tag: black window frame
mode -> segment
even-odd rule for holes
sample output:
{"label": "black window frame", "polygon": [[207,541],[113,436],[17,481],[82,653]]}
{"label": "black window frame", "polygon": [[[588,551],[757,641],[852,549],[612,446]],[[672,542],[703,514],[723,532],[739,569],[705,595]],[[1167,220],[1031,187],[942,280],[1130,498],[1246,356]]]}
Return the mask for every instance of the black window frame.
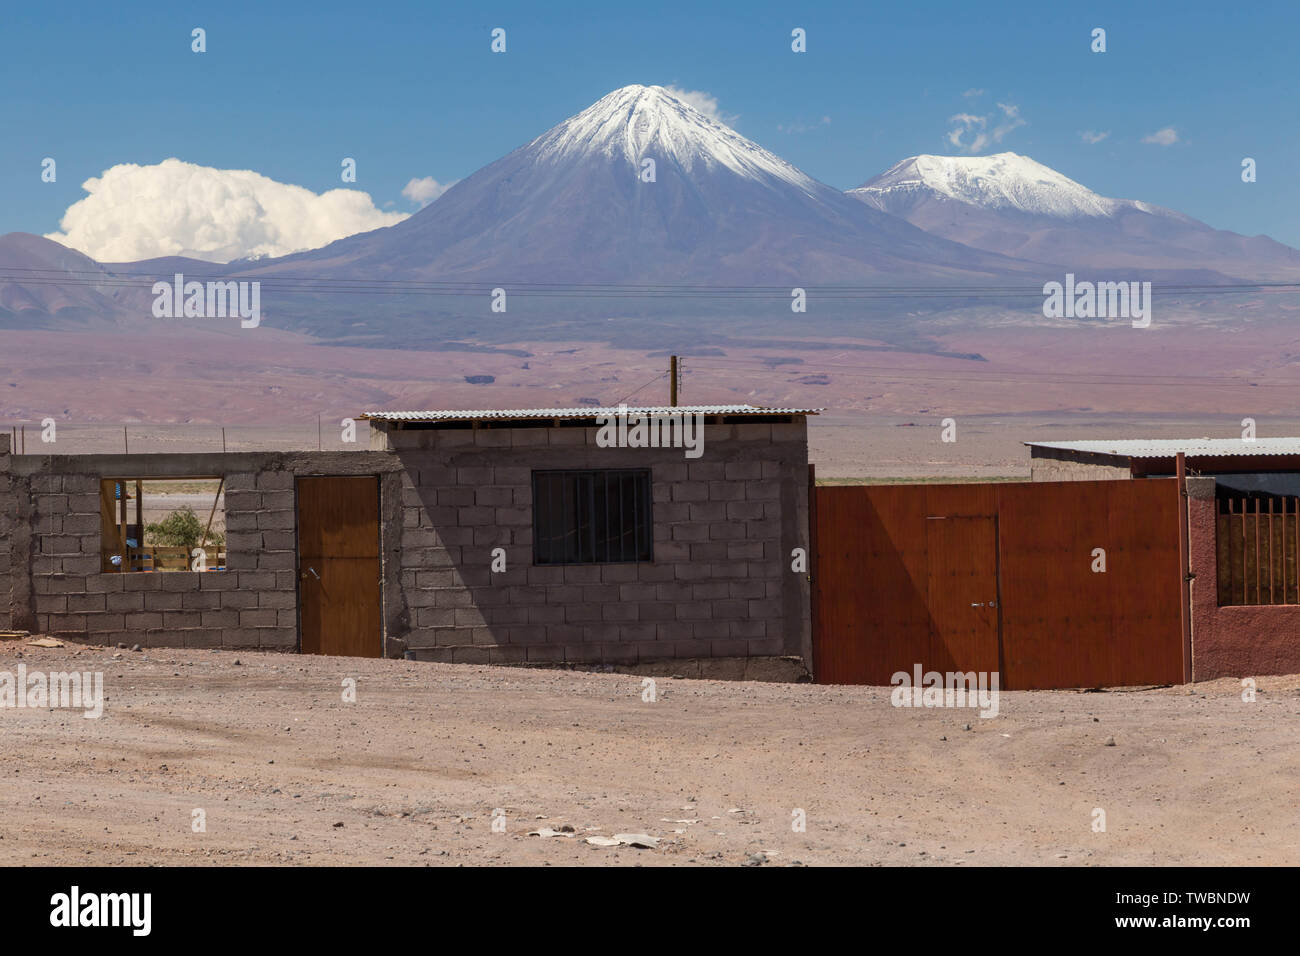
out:
{"label": "black window frame", "polygon": [[649,563],[654,561],[653,478],[650,468],[620,468],[616,469],[542,469],[532,471],[533,565],[547,566]]}

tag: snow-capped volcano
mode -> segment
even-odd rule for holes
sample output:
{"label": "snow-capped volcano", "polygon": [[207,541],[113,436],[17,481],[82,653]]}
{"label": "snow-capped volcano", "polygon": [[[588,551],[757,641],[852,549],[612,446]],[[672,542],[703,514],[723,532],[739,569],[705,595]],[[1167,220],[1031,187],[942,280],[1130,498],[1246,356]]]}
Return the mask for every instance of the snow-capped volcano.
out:
{"label": "snow-capped volcano", "polygon": [[920,155],[904,160],[849,193],[887,212],[903,208],[921,198],[937,196],[991,210],[1006,210],[1065,219],[1112,215],[1122,203],[1101,196],[1062,174],[1029,158],[1009,151],[989,156],[950,156]]}
{"label": "snow-capped volcano", "polygon": [[[573,321],[577,307],[605,322],[610,296],[626,298],[626,313],[695,317],[699,300],[675,298],[671,286],[797,287],[862,284],[969,287],[986,284],[1038,286],[1049,278],[1104,268],[1127,280],[1146,275],[1211,282],[1300,277],[1300,253],[1263,237],[1245,238],[1145,202],[1108,198],[1029,158],[1008,153],[985,157],[914,156],[848,193],[822,183],[661,87],[636,85],[613,91],[461,181],[406,221],[283,258],[229,263],[223,275],[274,280],[264,294],[275,297],[271,321],[321,334],[383,336],[405,321],[418,332],[438,315],[464,336],[478,327],[481,290],[548,284],[579,286],[577,290],[527,290],[525,300],[541,322]],[[55,264],[30,283],[0,275],[0,322],[46,322],[41,316],[105,314],[121,304],[108,290],[91,300],[78,273],[56,242],[33,248],[28,237],[0,243],[0,265],[28,263],[34,253]],[[312,279],[393,282],[348,290],[365,299],[313,295]],[[185,262],[157,261],[109,266],[111,272],[171,275],[192,270]],[[653,284],[669,291],[650,306],[614,286]],[[751,308],[717,296],[715,313],[750,320]],[[873,315],[912,309],[908,296],[872,304]],[[406,281],[443,282],[447,288],[404,290]],[[523,321],[511,298],[510,330]],[[844,315],[862,314],[846,299]],[[66,289],[56,278],[67,269]]]}
{"label": "snow-capped volcano", "polygon": [[679,99],[660,86],[629,85],[612,92],[577,114],[523,147],[534,154],[539,162],[568,163],[596,154],[638,165],[647,157],[663,157],[688,173],[720,167],[750,179],[775,178],[811,193],[818,183],[800,170]]}
{"label": "snow-capped volcano", "polygon": [[887,276],[973,281],[1018,270],[1024,266],[932,236],[891,215],[876,210],[815,179],[656,85],[620,88],[460,182],[419,213],[397,225],[341,240],[318,250],[262,264],[249,272],[328,270],[330,274],[490,281],[508,289],[510,282],[642,283],[651,281],[766,285],[848,283]]}
{"label": "snow-capped volcano", "polygon": [[1211,227],[1184,214],[1143,201],[1109,198],[1026,156],[1008,152],[982,157],[918,155],[904,160],[846,194],[877,210],[899,216],[932,234],[991,252],[1075,269],[1116,268],[1200,271],[1242,278],[1293,278],[1300,273],[1300,252],[1265,237],[1248,237]]}

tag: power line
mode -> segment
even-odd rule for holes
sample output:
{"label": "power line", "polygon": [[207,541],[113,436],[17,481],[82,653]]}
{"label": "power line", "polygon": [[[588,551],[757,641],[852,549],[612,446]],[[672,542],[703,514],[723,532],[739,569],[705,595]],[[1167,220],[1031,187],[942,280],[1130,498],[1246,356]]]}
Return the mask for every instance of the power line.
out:
{"label": "power line", "polygon": [[668,376],[669,372],[662,372],[652,379],[617,401],[612,404],[617,405],[622,404],[635,395],[650,385]]}
{"label": "power line", "polygon": [[[771,372],[785,370],[793,372],[811,369],[837,369],[868,372],[930,371],[945,374],[947,370],[937,369],[915,369],[901,368],[896,365],[872,365],[826,362],[813,366],[802,363],[798,364],[779,361],[774,365],[760,359],[755,361],[720,356],[703,358],[696,363],[723,369],[730,367]],[[1178,382],[1198,381],[1211,384],[1220,380],[1179,374],[1162,376],[1140,375],[1146,378],[1164,378]],[[1002,373],[971,366],[956,366],[953,371],[976,374],[997,375]],[[1020,373],[1023,377],[1039,375],[1053,381],[1071,373],[1030,372]],[[957,356],[933,354],[929,357],[968,362],[972,360]],[[1128,377],[1123,373],[1113,373],[1113,377]]]}
{"label": "power line", "polygon": [[[747,301],[763,300],[785,301],[785,294],[745,292],[718,293],[714,292],[603,292],[591,290],[537,290],[527,287],[493,286],[505,290],[508,295],[521,298],[587,299],[678,300],[688,299],[701,300],[719,299]],[[821,294],[809,297],[814,301],[904,301],[928,301],[953,300],[1003,302],[1010,300],[1042,301],[1042,292],[1023,291],[1014,293],[873,293]],[[312,295],[459,297],[481,297],[487,293],[479,289],[376,289],[368,287],[328,288],[293,286],[256,279],[274,293]],[[1289,289],[1256,287],[1190,290],[1182,289],[1152,290],[1151,297],[1201,297],[1260,294],[1276,292],[1300,292],[1299,285]],[[24,286],[81,287],[93,289],[147,289],[146,285],[128,282],[114,282],[39,280],[10,280],[0,275],[0,282],[11,281]]]}
{"label": "power line", "polygon": [[[773,367],[766,364],[714,364],[720,360],[696,361],[696,367],[722,371],[761,371],[768,372],[787,371],[793,374],[812,375],[822,374],[821,369],[839,369],[836,374],[863,375],[884,380],[900,378],[913,381],[951,381],[955,375],[969,382],[985,382],[989,384],[1006,384],[1010,382],[1106,386],[1170,387],[1195,385],[1205,387],[1254,387],[1248,382],[1190,376],[1110,375],[1083,375],[1068,373],[1020,373],[1009,379],[1006,375],[977,368],[961,367],[945,370],[910,369],[893,366],[856,366],[825,364],[815,366],[784,364]],[[1279,382],[1275,387],[1284,387]]]}
{"label": "power line", "polygon": [[[792,285],[656,283],[591,283],[530,281],[519,285],[530,287],[580,288],[626,290],[645,290],[649,289],[719,291],[734,290],[780,292],[788,295]],[[364,283],[372,285],[441,286],[470,286],[490,288],[502,285],[500,281],[474,280],[422,280],[359,278],[335,278],[287,273],[273,273],[262,281],[281,280],[329,283]],[[971,290],[1004,291],[1025,291],[1025,286],[988,283],[973,285],[950,285],[939,283],[920,285],[892,285],[884,284],[858,285],[846,284],[799,285],[800,288],[822,290],[928,291],[932,290],[951,291]],[[0,271],[24,274],[82,275],[103,277],[171,279],[176,270],[134,272],[106,269],[87,270],[14,267],[0,267]],[[1168,287],[1195,289],[1298,287],[1300,283],[1259,281],[1246,283],[1172,283]],[[256,276],[257,266],[255,262],[250,268],[208,273],[191,273],[191,278],[198,280]]]}
{"label": "power line", "polygon": [[[742,299],[787,299],[793,286],[772,286],[564,283],[457,280],[399,280],[272,275],[258,278],[255,273],[190,273],[189,281],[255,281],[275,292],[312,294],[462,296],[483,295],[501,287],[510,295],[541,298]],[[802,287],[811,299],[823,301],[889,299],[929,300],[940,299],[1000,300],[1013,299],[1041,299],[1044,293],[1038,286],[984,285],[965,286],[811,285]],[[111,289],[143,289],[153,281],[168,281],[172,276],[161,273],[127,273],[0,267],[0,281],[32,286],[69,286]],[[1151,295],[1164,297],[1300,291],[1300,282],[1257,282],[1213,284],[1152,284]]]}

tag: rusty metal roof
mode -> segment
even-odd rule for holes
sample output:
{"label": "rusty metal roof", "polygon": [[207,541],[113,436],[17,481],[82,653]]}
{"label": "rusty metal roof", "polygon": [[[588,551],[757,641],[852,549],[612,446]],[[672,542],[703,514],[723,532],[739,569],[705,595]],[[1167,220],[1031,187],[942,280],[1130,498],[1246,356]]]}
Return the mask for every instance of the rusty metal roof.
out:
{"label": "rusty metal roof", "polygon": [[1251,440],[1236,438],[1202,438],[1191,439],[1134,439],[1045,442],[1024,442],[1028,447],[1062,450],[1130,458],[1173,458],[1181,451],[1189,458],[1200,457],[1300,456],[1300,438],[1258,438]]}
{"label": "rusty metal roof", "polygon": [[396,411],[368,411],[361,415],[361,419],[385,422],[414,422],[418,423],[452,421],[578,419],[613,416],[622,414],[663,416],[679,414],[695,414],[721,416],[814,415],[825,409],[813,408],[770,408],[748,405],[679,405],[675,406],[624,406],[511,409]]}

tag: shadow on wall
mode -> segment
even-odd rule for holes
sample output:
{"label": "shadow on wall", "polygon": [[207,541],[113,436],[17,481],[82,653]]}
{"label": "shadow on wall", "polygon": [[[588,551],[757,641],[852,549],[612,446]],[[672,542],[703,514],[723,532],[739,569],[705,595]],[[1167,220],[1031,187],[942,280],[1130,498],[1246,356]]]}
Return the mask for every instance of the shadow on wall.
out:
{"label": "shadow on wall", "polygon": [[[533,428],[396,433],[396,439],[425,445],[397,450],[403,466],[401,579],[406,608],[406,650],[419,659],[497,663],[580,662],[630,665],[654,660],[799,655],[807,634],[806,576],[787,574],[789,547],[807,540],[796,528],[807,512],[794,506],[800,492],[806,497],[806,446],[801,440],[775,443],[769,425],[720,426],[703,461],[685,461],[680,449],[597,448],[592,428]],[[640,562],[534,565],[532,479],[534,469],[650,469],[653,519],[653,560]],[[503,549],[505,570],[493,571],[494,549]],[[746,441],[734,440],[734,429],[748,429]]]}

